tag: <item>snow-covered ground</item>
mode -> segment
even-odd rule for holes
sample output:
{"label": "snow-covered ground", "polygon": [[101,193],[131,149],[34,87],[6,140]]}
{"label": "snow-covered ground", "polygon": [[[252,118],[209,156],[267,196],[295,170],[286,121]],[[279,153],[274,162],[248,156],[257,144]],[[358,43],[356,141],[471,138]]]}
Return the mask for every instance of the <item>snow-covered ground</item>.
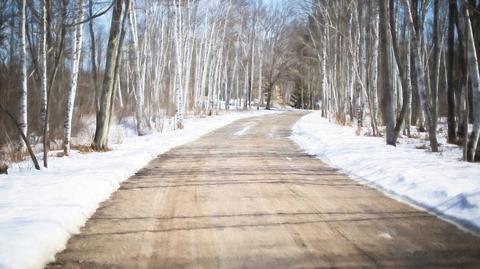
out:
{"label": "snow-covered ground", "polygon": [[[425,140],[413,139],[401,139],[396,147],[386,145],[384,138],[360,136],[355,135],[355,128],[336,125],[321,117],[320,113],[314,112],[301,118],[293,127],[292,139],[304,150],[309,154],[314,155],[331,165],[341,169],[357,180],[379,189],[393,197],[423,208],[446,219],[478,232],[480,228],[480,165],[476,163],[469,163],[461,161],[461,149],[456,146],[443,144],[440,153],[432,153],[425,149],[420,149],[419,144],[424,144]],[[440,141],[445,141],[443,137]]]}
{"label": "snow-covered ground", "polygon": [[86,221],[95,211],[100,203],[108,198],[119,186],[122,182],[158,155],[176,146],[190,142],[211,131],[242,118],[269,114],[277,112],[263,111],[235,112],[215,117],[186,119],[184,129],[153,134],[141,137],[133,136],[122,138],[122,144],[112,145],[112,151],[101,153],[91,153],[85,154],[73,151],[71,156],[62,158],[51,157],[49,162],[50,168],[39,171],[33,170],[27,161],[11,168],[8,175],[0,175],[0,268],[22,269],[27,268],[40,268],[53,259],[55,254],[63,249],[69,237],[79,231]]}

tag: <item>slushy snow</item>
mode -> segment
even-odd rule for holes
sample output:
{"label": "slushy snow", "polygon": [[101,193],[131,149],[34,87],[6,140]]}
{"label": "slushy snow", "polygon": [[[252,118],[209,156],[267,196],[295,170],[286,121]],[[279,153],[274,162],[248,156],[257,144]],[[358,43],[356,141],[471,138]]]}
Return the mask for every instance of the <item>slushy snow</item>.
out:
{"label": "slushy snow", "polygon": [[480,231],[480,165],[476,163],[470,163],[459,160],[461,150],[457,147],[455,155],[448,152],[455,146],[443,144],[443,153],[432,153],[422,149],[417,149],[414,144],[407,141],[400,141],[397,147],[386,145],[383,137],[374,137],[356,136],[354,127],[342,126],[331,123],[317,112],[313,112],[301,118],[293,127],[292,139],[307,153],[316,156],[327,163],[348,173],[355,179],[379,189],[395,198],[399,199],[420,207],[471,230]]}
{"label": "slushy snow", "polygon": [[112,152],[82,154],[72,150],[71,156],[60,158],[52,157],[49,162],[50,168],[39,171],[31,169],[25,163],[11,169],[9,175],[0,175],[0,268],[11,269],[19,269],[42,268],[47,263],[54,260],[54,255],[65,248],[66,242],[72,234],[76,234],[94,212],[102,201],[108,199],[112,192],[118,189],[121,183],[157,156],[172,148],[195,140],[199,137],[239,119],[275,113],[268,111],[254,111],[256,112],[231,113],[220,116],[204,118],[194,118],[185,120],[185,129],[163,132],[141,137],[135,136],[125,138],[122,144],[112,145]]}

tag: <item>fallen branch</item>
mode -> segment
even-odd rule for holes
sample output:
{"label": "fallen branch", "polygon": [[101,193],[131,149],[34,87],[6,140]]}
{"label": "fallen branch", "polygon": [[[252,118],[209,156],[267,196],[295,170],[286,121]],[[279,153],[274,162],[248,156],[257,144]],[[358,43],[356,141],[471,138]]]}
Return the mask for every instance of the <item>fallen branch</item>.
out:
{"label": "fallen branch", "polygon": [[28,151],[36,169],[40,171],[40,167],[31,147],[29,142],[28,141],[26,136],[21,129],[20,126],[14,116],[7,110],[1,105],[0,106],[0,111],[4,112],[14,123],[24,142],[27,147]]}

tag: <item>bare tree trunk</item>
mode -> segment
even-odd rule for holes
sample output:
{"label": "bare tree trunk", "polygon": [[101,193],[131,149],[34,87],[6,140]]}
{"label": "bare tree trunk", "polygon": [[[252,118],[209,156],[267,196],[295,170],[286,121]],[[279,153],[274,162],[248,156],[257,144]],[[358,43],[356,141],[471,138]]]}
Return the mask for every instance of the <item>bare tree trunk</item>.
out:
{"label": "bare tree trunk", "polygon": [[327,65],[327,44],[329,43],[328,32],[328,27],[323,27],[322,43],[321,56],[322,61],[321,62],[321,84],[323,95],[323,116],[328,117],[330,113],[329,106],[329,101],[328,76],[326,67]]}
{"label": "bare tree trunk", "polygon": [[47,66],[47,5],[45,0],[42,0],[41,6],[42,8],[41,26],[42,28],[41,35],[42,35],[41,39],[40,50],[40,67],[41,71],[40,78],[40,94],[41,98],[40,119],[40,127],[45,125],[47,105],[47,73],[48,73]]}
{"label": "bare tree trunk", "polygon": [[[23,134],[28,137],[27,130],[28,132],[27,113],[27,95],[28,91],[27,84],[27,64],[26,39],[26,12],[27,4],[26,0],[22,0],[21,5],[20,42],[20,66],[21,70],[20,75],[20,95],[18,107],[18,124],[20,129]],[[23,145],[22,150],[24,149],[25,145]]]}
{"label": "bare tree trunk", "polygon": [[468,2],[465,0],[462,5],[463,11],[462,18],[463,24],[465,28],[466,34],[465,39],[465,45],[467,48],[467,59],[468,71],[471,82],[472,92],[472,102],[473,106],[472,109],[473,115],[471,115],[473,118],[473,126],[472,131],[469,138],[467,148],[467,161],[473,162],[475,159],[476,152],[480,135],[480,76],[478,63],[478,59],[475,46],[475,42],[468,8]]}
{"label": "bare tree trunk", "polygon": [[420,40],[423,32],[421,24],[417,32],[415,27],[410,7],[408,0],[403,0],[405,4],[406,8],[408,21],[413,38],[414,46],[413,53],[415,60],[415,65],[417,85],[418,86],[420,102],[423,110],[428,127],[430,145],[433,152],[438,152],[438,142],[437,142],[435,125],[431,114],[431,108],[427,98],[425,82],[425,72],[424,67],[423,60],[421,56],[421,42]]}
{"label": "bare tree trunk", "polygon": [[[213,21],[211,29],[210,28],[208,43],[206,39],[205,42],[206,49],[204,49],[205,54],[204,55],[203,67],[202,76],[200,87],[201,99],[202,104],[204,103],[203,99],[205,95],[205,91],[207,86],[207,82],[209,70],[209,68],[211,64],[210,57],[213,45],[213,41],[215,33],[216,27],[216,21]],[[206,16],[205,25],[206,26],[208,30],[207,24],[208,26],[208,16]],[[208,31],[205,31],[205,38],[206,38]],[[207,100],[207,106],[210,102],[210,99]],[[209,93],[207,97],[207,99],[211,97]],[[208,89],[208,92],[210,92],[210,89]]]}
{"label": "bare tree trunk", "polygon": [[74,107],[78,79],[79,73],[79,69],[81,57],[83,36],[83,24],[81,24],[83,17],[83,0],[77,0],[78,2],[77,8],[76,12],[77,16],[75,20],[76,25],[72,37],[72,52],[73,50],[72,68],[70,80],[70,86],[68,90],[67,97],[64,122],[64,139],[63,144],[64,154],[68,156],[70,149],[72,123],[72,119]]}
{"label": "bare tree trunk", "polygon": [[[394,6],[395,0],[390,0],[390,23],[392,39],[393,51],[395,58],[397,67],[400,74],[400,79],[402,90],[402,104],[400,112],[395,125],[394,132],[394,143],[396,144],[397,140],[402,128],[410,104],[411,94],[410,87],[408,82],[410,74],[405,70],[401,62],[399,47],[397,36],[396,25],[395,10]],[[410,50],[406,54],[410,55]],[[410,47],[406,48],[410,49]]]}
{"label": "bare tree trunk", "polygon": [[439,84],[440,62],[440,41],[441,43],[440,36],[440,23],[439,18],[440,0],[434,0],[434,13],[433,46],[433,62],[432,71],[431,91],[432,113],[432,117],[433,125],[436,131],[438,117],[438,92]]}
{"label": "bare tree trunk", "polygon": [[388,7],[389,3],[387,1],[379,0],[380,4],[380,19],[381,31],[380,38],[382,62],[382,66],[383,87],[385,103],[384,106],[384,115],[386,127],[386,143],[389,145],[395,145],[394,133],[395,121],[394,100],[392,80],[391,73],[392,75],[391,69],[393,65],[393,62],[391,58],[389,37],[390,33],[390,29],[388,21],[388,13],[389,9]]}
{"label": "bare tree trunk", "polygon": [[248,83],[249,79],[249,73],[250,62],[249,64],[247,61],[246,66],[244,66],[244,76],[243,99],[244,97],[243,104],[243,109],[245,110],[249,109],[249,104],[248,100],[249,92],[249,87]]}
{"label": "bare tree trunk", "polygon": [[254,49],[256,34],[255,36],[256,24],[256,13],[254,10],[253,19],[251,33],[250,44],[251,42],[250,51],[250,67],[249,84],[248,105],[250,109],[251,107],[251,98],[253,94],[254,85],[255,67],[255,49]]}
{"label": "bare tree trunk", "polygon": [[269,82],[269,85],[267,89],[267,95],[266,106],[266,110],[270,110],[271,108],[271,102],[272,96],[273,86],[271,82]]}
{"label": "bare tree trunk", "polygon": [[[363,134],[363,127],[365,104],[366,94],[364,90],[364,85],[366,85],[367,81],[366,77],[367,75],[366,69],[367,65],[366,58],[366,52],[367,46],[366,42],[367,30],[366,32],[367,27],[366,22],[367,22],[366,15],[366,8],[362,6],[360,9],[360,19],[358,22],[358,26],[360,29],[359,33],[360,37],[359,56],[359,69],[361,84],[356,86],[357,94],[357,134]],[[365,3],[360,2],[361,5]]]}
{"label": "bare tree trunk", "polygon": [[455,105],[454,82],[453,75],[454,71],[455,41],[455,19],[456,5],[455,1],[449,1],[448,38],[448,71],[447,76],[448,80],[447,97],[447,106],[448,112],[447,116],[448,130],[448,143],[455,143],[457,139],[457,127],[455,117],[456,111]]}
{"label": "bare tree trunk", "polygon": [[[93,26],[93,19],[90,19],[89,24],[90,39],[91,49],[90,59],[92,66],[93,81],[95,93],[95,104],[96,112],[100,112],[100,93],[98,83],[98,76],[96,54],[95,34]],[[89,0],[89,15],[91,18],[94,14],[93,13],[93,0]]]}
{"label": "bare tree trunk", "polygon": [[133,47],[134,76],[135,88],[135,113],[137,132],[139,136],[144,135],[144,126],[143,122],[144,120],[143,116],[144,96],[144,91],[141,74],[140,52],[139,45],[137,27],[136,13],[135,6],[135,2],[134,0],[130,2],[131,7],[130,8],[131,12],[129,12],[129,23],[132,37],[131,40]]}
{"label": "bare tree trunk", "polygon": [[464,28],[457,24],[459,31],[458,30],[459,38],[459,51],[460,81],[460,91],[458,95],[458,103],[459,121],[458,132],[457,134],[459,139],[463,145],[463,160],[467,162],[468,156],[468,125],[469,111],[468,88],[468,79],[467,54],[467,50],[465,46],[462,41],[465,39],[464,34]]}
{"label": "bare tree trunk", "polygon": [[120,32],[119,44],[117,48],[117,52],[115,58],[115,64],[113,80],[113,90],[111,95],[111,99],[110,104],[111,102],[110,110],[107,114],[111,115],[109,119],[108,126],[111,126],[112,119],[115,106],[115,98],[119,89],[116,85],[118,80],[119,83],[121,80],[119,76],[120,64],[121,62],[123,41],[125,37],[126,33],[126,21],[128,20],[129,12],[131,7],[130,0],[124,0],[125,7],[121,21]]}
{"label": "bare tree trunk", "polygon": [[377,91],[378,77],[378,59],[379,37],[379,23],[378,14],[373,10],[375,5],[374,1],[370,1],[370,9],[373,13],[371,17],[370,23],[370,27],[372,35],[372,45],[370,63],[370,88],[371,110],[371,117],[373,134],[374,136],[379,135],[378,126],[378,95]]}
{"label": "bare tree trunk", "polygon": [[107,150],[108,148],[109,124],[111,115],[110,110],[112,103],[113,86],[117,50],[118,50],[120,35],[120,23],[122,12],[122,0],[114,0],[113,10],[110,31],[110,35],[108,43],[104,78],[103,83],[100,101],[100,108],[96,116],[97,120],[96,125],[96,130],[94,140],[92,146],[95,150]]}
{"label": "bare tree trunk", "polygon": [[406,59],[406,67],[405,74],[407,79],[406,84],[407,82],[406,88],[407,86],[408,96],[408,100],[403,99],[405,103],[406,102],[407,109],[405,117],[405,128],[407,132],[407,136],[409,137],[411,136],[410,125],[411,127],[411,122],[412,100],[412,90],[411,69],[411,45],[410,38],[407,38],[407,44],[406,48],[407,52]]}
{"label": "bare tree trunk", "polygon": [[258,99],[257,110],[261,109],[260,108],[260,106],[263,106],[264,101],[262,89],[263,87],[263,59],[264,55],[263,48],[263,42],[264,38],[263,38],[259,40],[258,45],[259,59],[258,88]]}
{"label": "bare tree trunk", "polygon": [[[233,69],[231,75],[231,79],[232,81],[231,86],[232,84],[232,87],[235,82],[236,94],[238,97],[238,80],[236,81],[234,80],[238,77],[237,72],[238,63],[239,59],[238,58],[238,54],[236,50],[235,52],[235,56]],[[226,100],[226,110],[229,110],[230,108],[230,103],[231,95],[229,90]],[[235,99],[235,103],[236,105],[236,101]]]}

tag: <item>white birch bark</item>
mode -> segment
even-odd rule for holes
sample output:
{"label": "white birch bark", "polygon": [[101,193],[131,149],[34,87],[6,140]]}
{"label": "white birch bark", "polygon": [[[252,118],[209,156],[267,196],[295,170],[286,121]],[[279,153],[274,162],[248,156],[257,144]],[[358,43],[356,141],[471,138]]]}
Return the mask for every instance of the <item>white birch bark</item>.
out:
{"label": "white birch bark", "polygon": [[[236,47],[234,44],[235,53],[234,64],[231,76],[232,84],[232,86],[235,81],[235,94],[236,92],[235,106],[237,106],[237,101],[239,89],[238,84],[238,76],[237,72],[238,64],[238,52]],[[229,109],[230,105],[230,95],[228,99],[227,97],[227,109]]]}
{"label": "white birch bark", "polygon": [[[366,68],[367,65],[366,60],[366,51],[367,43],[366,45],[367,40],[366,21],[367,21],[366,16],[366,6],[362,6],[360,9],[360,19],[359,23],[360,31],[359,30],[360,35],[359,58],[359,68],[361,84],[365,86],[367,81],[366,77],[367,75]],[[363,122],[364,120],[365,102],[366,95],[363,86],[361,86],[358,91],[357,96],[359,104],[357,114],[357,123],[358,127],[357,132],[362,134]],[[367,3],[363,2],[360,2],[361,5]]]}
{"label": "white birch bark", "polygon": [[228,53],[229,49],[227,48],[223,69],[223,84],[224,90],[223,88],[224,96],[223,94],[225,106],[225,110],[227,110],[227,105],[229,98],[229,87],[230,87],[228,71],[229,70],[228,65],[231,63],[229,62],[230,58]]}
{"label": "white birch bark", "polygon": [[135,113],[137,132],[140,136],[145,134],[143,129],[143,113],[144,95],[144,91],[142,83],[141,72],[141,66],[139,54],[139,46],[136,15],[135,6],[136,0],[131,0],[130,4],[129,13],[129,18],[128,20],[131,32],[131,40],[133,47],[133,59],[134,69],[133,76],[134,74],[135,99]]}
{"label": "white birch bark", "polygon": [[248,104],[250,108],[251,106],[251,97],[253,94],[254,85],[255,67],[255,50],[254,48],[256,36],[255,30],[256,32],[256,13],[257,12],[253,11],[253,18],[251,36],[251,61],[250,59],[251,65],[250,63],[251,68],[250,73],[249,83]]}
{"label": "white birch bark", "polygon": [[374,135],[378,135],[378,93],[377,89],[378,77],[378,60],[379,38],[379,25],[378,14],[374,13],[376,14],[372,17],[370,21],[371,25],[372,41],[373,41],[370,61],[370,94],[372,106],[371,111],[371,117],[373,133]]}
{"label": "white birch bark", "polygon": [[220,76],[221,76],[220,66],[223,66],[222,62],[224,61],[225,47],[225,40],[230,17],[229,15],[231,10],[232,1],[230,0],[228,5],[227,6],[226,16],[225,17],[223,30],[221,39],[218,41],[220,42],[218,56],[218,60],[216,69],[215,74],[215,80],[214,80],[217,85],[215,87],[215,98],[216,100],[215,107],[218,111],[220,95],[220,86],[221,80]]}
{"label": "white birch bark", "polygon": [[[190,87],[191,75],[192,66],[193,62],[193,56],[194,50],[196,43],[196,37],[195,37],[197,30],[197,25],[196,21],[197,11],[198,6],[196,6],[193,11],[193,15],[191,11],[189,12],[188,27],[188,37],[186,47],[187,45],[186,52],[187,56],[186,57],[186,64],[185,85],[186,89],[184,93],[184,111],[186,111],[188,103],[188,95]],[[193,29],[191,28],[193,23]],[[190,1],[189,4],[190,6]]]}
{"label": "white birch bark", "polygon": [[[18,107],[18,122],[19,128],[23,133],[24,135],[28,137],[27,133],[28,129],[27,116],[27,90],[28,92],[27,83],[27,63],[26,40],[26,9],[27,5],[26,0],[22,0],[21,5],[20,42],[20,95]],[[25,147],[25,144],[22,142],[22,151]]]}
{"label": "white birch bark", "polygon": [[407,89],[410,95],[410,98],[408,98],[407,111],[405,117],[405,127],[407,134],[408,138],[411,135],[410,130],[411,120],[412,100],[411,96],[412,90],[411,75],[411,44],[410,39],[407,39],[407,45],[406,66],[405,71],[406,75]]}
{"label": "white birch bark", "polygon": [[182,27],[183,23],[182,14],[182,7],[178,6],[176,0],[174,0],[175,9],[174,24],[174,35],[175,49],[176,67],[175,76],[176,80],[175,93],[175,98],[176,112],[175,114],[176,128],[183,129],[183,122],[184,116],[183,112],[184,106],[183,100],[184,82],[183,71],[184,73],[183,64],[184,51],[183,40]]}
{"label": "white birch bark", "polygon": [[258,42],[259,63],[258,80],[258,101],[257,110],[259,110],[260,106],[263,106],[264,101],[263,94],[262,89],[263,91],[263,59],[264,55],[263,46],[263,40],[265,39],[265,35],[263,35],[263,36]]}
{"label": "white birch bark", "polygon": [[327,117],[328,117],[329,111],[329,105],[328,80],[327,82],[328,77],[327,70],[326,71],[327,61],[327,54],[328,36],[326,36],[328,33],[327,27],[324,27],[324,35],[322,35],[322,39],[323,43],[321,51],[321,84],[323,95],[323,108],[324,112],[323,115]]}
{"label": "white birch bark", "polygon": [[200,49],[197,56],[196,66],[196,70],[197,76],[196,74],[195,89],[196,93],[195,94],[195,110],[198,114],[202,111],[202,107],[204,94],[204,74],[206,69],[207,49],[208,26],[209,18],[209,12],[210,8],[209,1],[207,0],[205,4],[205,15],[203,35],[200,44]]}
{"label": "white birch bark", "polygon": [[420,101],[428,127],[430,144],[431,148],[433,152],[438,152],[438,144],[436,136],[435,124],[434,124],[431,112],[431,108],[427,98],[426,88],[425,81],[425,72],[423,60],[421,56],[421,37],[422,31],[416,32],[409,2],[408,0],[403,0],[405,4],[406,8],[408,22],[413,38],[414,45],[413,50],[413,54],[415,58],[415,69],[417,74],[416,78]]}
{"label": "white birch bark", "polygon": [[467,48],[467,58],[468,72],[471,82],[472,91],[472,95],[473,125],[472,131],[470,135],[467,147],[467,160],[473,162],[475,158],[480,136],[480,75],[478,65],[478,56],[476,52],[474,35],[469,15],[468,5],[469,5],[468,1],[463,1],[462,6],[463,12],[462,20],[466,31],[465,44]]}
{"label": "white birch bark", "polygon": [[213,83],[213,91],[214,89],[213,97],[213,101],[210,108],[211,114],[214,113],[212,112],[217,113],[217,109],[219,101],[219,87],[221,79],[220,78],[220,67],[222,64],[222,55],[221,52],[218,58],[217,58],[215,71],[212,83]]}
{"label": "white birch bark", "polygon": [[[213,22],[210,30],[208,26],[208,4],[207,7],[207,12],[205,22],[205,38],[209,36],[208,42],[205,40],[206,49],[204,49],[203,69],[202,74],[200,88],[200,96],[201,94],[200,102],[203,104],[200,106],[204,107],[203,101],[207,84],[207,80],[210,67],[210,55],[212,50],[213,42],[213,38],[215,34],[216,27],[216,23],[215,19]],[[207,106],[210,101],[209,99],[208,99],[207,102]],[[207,98],[211,97],[208,94]],[[210,93],[210,88],[209,91]]]}
{"label": "white birch bark", "polygon": [[40,96],[41,100],[40,117],[40,126],[45,126],[46,115],[47,107],[47,12],[46,1],[42,0],[41,6],[42,8],[42,14],[41,21],[42,19],[41,28],[42,26],[40,45],[39,63],[41,75],[40,73]]}
{"label": "white birch bark", "polygon": [[249,88],[248,87],[249,69],[249,63],[247,63],[245,67],[244,65],[244,76],[243,93],[243,99],[242,101],[243,105],[243,109],[246,110],[248,109],[248,99],[247,97]]}
{"label": "white birch bark", "polygon": [[124,107],[123,100],[123,95],[122,91],[121,82],[119,78],[117,81],[118,96],[117,94],[117,96],[119,104],[119,107],[122,108]]}
{"label": "white birch bark", "polygon": [[69,88],[67,92],[67,98],[65,111],[64,124],[64,136],[63,147],[65,155],[69,155],[71,139],[72,121],[75,99],[77,89],[77,85],[79,73],[79,69],[81,57],[83,36],[83,24],[79,23],[83,20],[83,0],[78,0],[77,4],[76,9],[75,28],[72,34],[72,68],[71,74]]}

